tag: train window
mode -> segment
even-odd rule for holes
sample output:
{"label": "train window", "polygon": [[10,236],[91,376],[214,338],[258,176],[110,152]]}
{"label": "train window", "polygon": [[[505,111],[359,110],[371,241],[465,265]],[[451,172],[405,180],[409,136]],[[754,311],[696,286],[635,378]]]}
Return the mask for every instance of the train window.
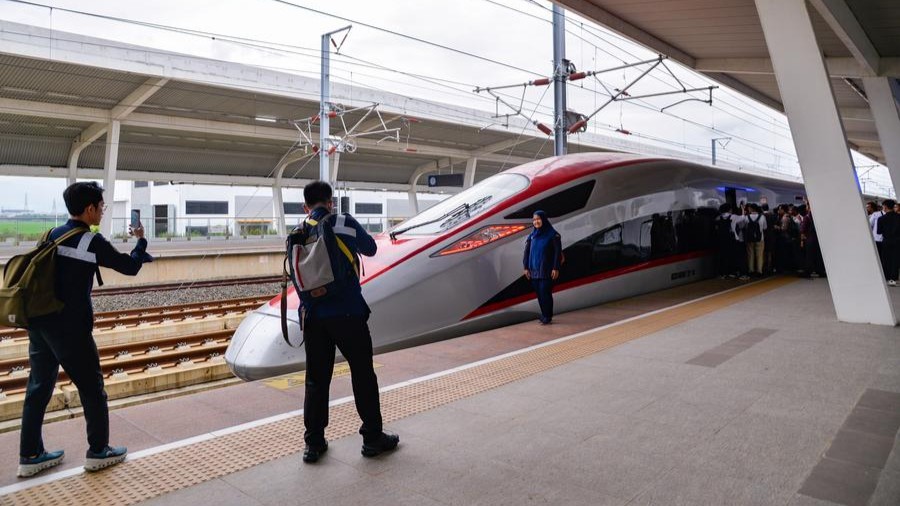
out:
{"label": "train window", "polygon": [[390,233],[394,235],[405,232],[420,234],[435,234],[440,233],[468,220],[514,195],[527,187],[529,183],[528,177],[518,174],[507,173],[493,176],[439,203],[397,226]]}
{"label": "train window", "polygon": [[[713,244],[713,224],[718,211],[710,208],[700,208],[642,217],[620,223],[594,233],[575,242],[564,249],[566,261],[557,284],[577,282],[618,269],[633,267],[652,260],[675,257],[675,255],[709,250]],[[482,307],[519,297],[534,294],[530,282],[522,276],[484,303]]]}
{"label": "train window", "polygon": [[531,218],[534,212],[538,210],[543,210],[551,218],[553,218],[565,215],[585,207],[595,184],[595,180],[592,180],[572,187],[540,200],[527,206],[524,208],[504,217],[507,219],[520,219]]}

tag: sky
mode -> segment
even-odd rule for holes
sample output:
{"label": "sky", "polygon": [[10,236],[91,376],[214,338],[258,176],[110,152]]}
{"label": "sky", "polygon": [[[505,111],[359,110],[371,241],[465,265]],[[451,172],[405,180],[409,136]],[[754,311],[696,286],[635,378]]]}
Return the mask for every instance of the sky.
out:
{"label": "sky", "polygon": [[[491,97],[473,92],[473,88],[522,83],[552,73],[552,34],[550,2],[527,0],[199,0],[155,0],[149,3],[130,0],[29,0],[29,4],[0,0],[0,18],[122,42],[318,77],[320,34],[352,23],[312,11],[317,10],[356,21],[338,55],[333,55],[333,82],[383,90],[446,103],[492,111],[497,106]],[[676,95],[610,104],[590,122],[588,131],[621,136],[617,129],[631,132],[629,139],[708,156],[713,138],[731,138],[720,143],[717,157],[733,164],[789,175],[800,175],[786,119],[782,114],[726,88],[714,90],[712,106],[696,101],[674,105],[661,114],[658,110],[687,98],[706,99],[706,94]],[[657,55],[569,12],[567,16],[567,55],[578,70],[599,70],[653,58]],[[608,98],[603,91],[623,87],[645,70],[646,66],[605,73],[598,79],[587,78],[568,88],[568,108],[589,115]],[[31,208],[48,211],[63,182],[0,177],[0,200],[4,207],[18,207],[27,191]],[[553,102],[552,86],[505,92],[510,102],[523,101],[522,114],[549,123]],[[660,66],[628,90],[633,95],[671,90],[679,84]],[[716,84],[670,61],[667,66],[688,88]],[[857,166],[875,181],[888,181],[884,168],[857,154]],[[465,55],[416,41],[411,36],[469,53]],[[400,33],[408,37],[383,32],[366,24]],[[512,112],[504,106],[498,106],[501,113]]]}

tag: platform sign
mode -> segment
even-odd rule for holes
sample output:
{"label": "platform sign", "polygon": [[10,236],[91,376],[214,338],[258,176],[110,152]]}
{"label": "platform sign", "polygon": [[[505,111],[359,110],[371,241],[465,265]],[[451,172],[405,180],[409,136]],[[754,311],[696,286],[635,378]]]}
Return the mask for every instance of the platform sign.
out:
{"label": "platform sign", "polygon": [[462,187],[464,183],[463,173],[459,173],[457,174],[437,174],[428,176],[427,185],[429,187]]}

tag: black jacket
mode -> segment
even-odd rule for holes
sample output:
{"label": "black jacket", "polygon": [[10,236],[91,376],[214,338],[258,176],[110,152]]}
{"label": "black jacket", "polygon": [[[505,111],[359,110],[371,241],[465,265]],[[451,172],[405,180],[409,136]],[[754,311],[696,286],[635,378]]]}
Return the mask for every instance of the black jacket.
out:
{"label": "black jacket", "polygon": [[900,245],[900,214],[893,212],[885,214],[877,220],[876,233],[877,233],[883,236],[883,244]]}
{"label": "black jacket", "polygon": [[[61,313],[33,319],[35,323],[54,318],[61,318],[66,325],[93,325],[93,311],[91,296],[95,274],[100,266],[110,268],[125,275],[136,275],[144,262],[153,259],[146,254],[147,240],[140,238],[130,254],[121,253],[100,234],[85,232],[71,237],[62,243],[57,250],[56,273],[56,297],[66,305]],[[52,230],[50,239],[55,240],[74,228],[89,228],[85,223],[70,219],[67,223]]]}

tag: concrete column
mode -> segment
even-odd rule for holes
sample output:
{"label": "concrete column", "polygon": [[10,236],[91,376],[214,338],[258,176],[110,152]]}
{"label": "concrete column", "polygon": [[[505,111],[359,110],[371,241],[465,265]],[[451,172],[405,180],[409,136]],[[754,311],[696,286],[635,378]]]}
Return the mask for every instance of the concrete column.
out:
{"label": "concrete column", "polygon": [[70,152],[68,162],[68,167],[67,186],[74,184],[77,180],[77,170],[80,154],[84,147],[82,143],[74,141]]}
{"label": "concrete column", "polygon": [[275,209],[276,225],[276,232],[281,237],[286,237],[287,233],[286,228],[286,220],[284,208],[282,181],[283,175],[287,167],[294,160],[290,158],[285,158],[277,168],[274,175],[274,181],[272,189]]}
{"label": "concrete column", "polygon": [[419,213],[418,207],[417,194],[415,185],[411,185],[408,193],[408,197],[411,214],[414,216]]}
{"label": "concrete column", "polygon": [[286,220],[284,208],[283,191],[280,180],[279,180],[272,186],[273,199],[275,208],[276,228],[277,234],[281,237],[286,237]]}
{"label": "concrete column", "polygon": [[108,207],[107,211],[103,216],[100,227],[101,233],[109,239],[113,236],[113,216],[115,197],[115,190],[117,163],[120,132],[120,123],[117,119],[110,122],[106,140],[104,166],[104,183],[105,193],[104,200]]}
{"label": "concrete column", "polygon": [[477,158],[473,157],[468,159],[466,163],[466,167],[464,175],[464,183],[463,188],[466,189],[470,187],[474,184],[476,168],[477,166]]}
{"label": "concrete column", "polygon": [[897,321],[889,297],[857,184],[851,157],[821,51],[816,41],[811,20],[804,0],[755,0],[796,149],[815,221],[828,275],[828,281],[838,320],[848,322],[896,325]]}
{"label": "concrete column", "polygon": [[900,113],[898,113],[898,101],[900,101],[900,90],[896,84],[892,88],[891,79],[884,77],[863,78],[865,88],[878,133],[879,139],[893,185],[895,195],[900,197]]}

